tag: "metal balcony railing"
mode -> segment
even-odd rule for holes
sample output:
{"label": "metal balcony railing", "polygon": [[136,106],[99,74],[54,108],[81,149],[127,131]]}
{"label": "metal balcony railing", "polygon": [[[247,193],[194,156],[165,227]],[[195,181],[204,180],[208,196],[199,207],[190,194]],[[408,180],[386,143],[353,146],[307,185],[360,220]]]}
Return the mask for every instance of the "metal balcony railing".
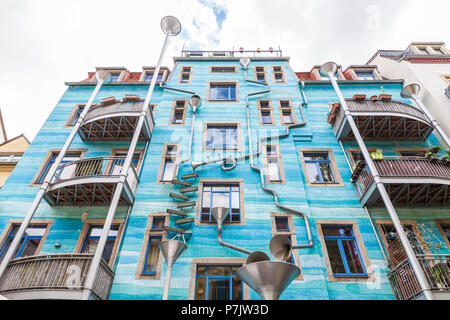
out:
{"label": "metal balcony railing", "polygon": [[[47,202],[51,205],[106,205],[110,203],[116,184],[119,183],[121,170],[126,157],[122,156],[111,156],[107,157],[93,157],[65,163],[59,166],[51,182],[49,189],[44,196]],[[128,205],[132,204],[134,200],[134,196],[138,183],[138,175],[134,166],[130,166],[128,172],[120,203],[122,205]]]}
{"label": "metal balcony railing", "polygon": [[[94,256],[93,254],[52,254],[46,255],[25,257],[11,260],[0,280],[0,294],[7,296],[13,293],[19,298],[18,292],[24,294],[33,299],[58,298],[58,296],[70,299],[79,299],[81,293],[85,288],[85,283],[91,262]],[[92,292],[97,299],[104,300],[108,298],[114,277],[114,273],[106,262],[102,259]],[[32,292],[37,292],[33,298]]]}
{"label": "metal balcony railing", "polygon": [[[450,167],[447,162],[436,160],[433,161],[423,157],[386,157],[382,160],[373,161],[376,168],[379,174],[380,178],[434,178],[447,181],[450,181]],[[360,163],[353,173],[352,179],[356,184],[358,192],[361,197],[373,182],[373,176],[368,171],[365,161],[361,161]]]}
{"label": "metal balcony railing", "polygon": [[[438,292],[446,292],[450,291],[450,255],[416,255],[421,266],[425,273],[429,285],[432,290]],[[413,299],[420,295],[422,291],[408,259],[405,259],[389,271],[388,277],[398,300],[408,300]]]}
{"label": "metal balcony railing", "polygon": [[186,50],[182,50],[181,55],[185,58],[191,58],[214,57],[282,57],[282,50],[228,50],[224,51],[212,50],[204,51]]}

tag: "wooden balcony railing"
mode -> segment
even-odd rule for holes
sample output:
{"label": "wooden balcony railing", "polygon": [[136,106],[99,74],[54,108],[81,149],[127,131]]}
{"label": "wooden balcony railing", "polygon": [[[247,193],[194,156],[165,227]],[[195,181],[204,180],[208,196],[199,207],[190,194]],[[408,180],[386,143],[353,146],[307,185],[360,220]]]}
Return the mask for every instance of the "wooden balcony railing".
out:
{"label": "wooden balcony railing", "polygon": [[[438,292],[450,292],[450,255],[416,255],[421,266],[424,271],[429,285],[432,290]],[[420,295],[422,291],[408,259],[404,259],[402,262],[390,270],[388,277],[398,300],[408,300],[413,299]]]}
{"label": "wooden balcony railing", "polygon": [[[447,162],[436,160],[432,160],[422,157],[386,157],[382,160],[377,160],[373,161],[380,177],[385,179],[392,178],[399,178],[399,183],[403,181],[407,184],[407,180],[401,180],[403,179],[424,178],[432,178],[446,182],[450,182],[450,167]],[[363,160],[355,170],[352,176],[352,179],[356,184],[358,192],[361,197],[373,182],[373,177],[364,161]]]}
{"label": "wooden balcony railing", "polygon": [[[20,292],[29,293],[35,291],[37,294],[34,299],[45,298],[39,295],[38,291],[45,291],[46,298],[58,298],[58,292],[64,291],[73,293],[72,298],[79,299],[81,293],[85,288],[85,282],[94,254],[53,254],[51,255],[33,256],[15,259],[11,260],[0,280],[0,294],[8,296],[8,294]],[[96,298],[104,300],[108,298],[114,277],[114,273],[105,261],[102,260],[94,285],[92,292]],[[71,296],[65,295],[66,298]]]}

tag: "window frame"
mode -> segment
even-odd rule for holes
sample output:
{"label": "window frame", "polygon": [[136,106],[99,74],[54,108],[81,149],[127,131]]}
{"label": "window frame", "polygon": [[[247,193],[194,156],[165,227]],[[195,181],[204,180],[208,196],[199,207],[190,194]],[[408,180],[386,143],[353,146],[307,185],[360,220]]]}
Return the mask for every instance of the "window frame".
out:
{"label": "window frame", "polygon": [[441,220],[436,220],[434,221],[437,228],[441,236],[444,240],[445,244],[446,244],[448,249],[450,249],[450,241],[447,237],[443,228],[442,225],[450,225],[450,219],[445,219]]}
{"label": "window frame", "polygon": [[[78,120],[79,118],[79,117],[83,111],[79,112],[80,108],[82,108],[84,109],[86,105],[85,103],[78,103],[72,111],[65,123],[63,127],[66,128],[73,128]],[[92,104],[91,108],[96,106],[96,104]],[[73,124],[71,123],[74,122]]]}
{"label": "window frame", "polygon": [[[375,282],[376,280],[375,274],[371,265],[371,261],[368,255],[368,253],[361,235],[357,221],[353,220],[317,220],[316,223],[325,263],[329,280],[335,282]],[[331,264],[324,237],[322,226],[330,226],[343,227],[347,226],[351,227],[361,262],[367,275],[335,276],[331,268]]]}
{"label": "window frame", "polygon": [[[197,197],[196,210],[195,225],[205,225],[212,226],[217,225],[217,223],[213,221],[209,222],[205,222],[201,221],[202,211],[203,198],[204,192],[203,194],[204,185],[231,185],[235,184],[239,186],[239,202],[240,210],[239,214],[240,218],[240,221],[229,221],[226,219],[222,224],[239,225],[245,225],[245,215],[244,183],[244,179],[199,179]],[[227,217],[229,217],[229,213]]]}
{"label": "window frame", "polygon": [[[272,79],[274,84],[283,84],[287,83],[286,75],[285,73],[284,66],[282,65],[272,65],[271,67]],[[277,73],[281,73],[283,79],[282,81],[278,81],[277,82],[275,74]],[[273,69],[280,67],[281,69],[281,71],[276,71]]]}
{"label": "window frame", "polygon": [[[258,114],[259,118],[259,123],[260,125],[269,126],[276,126],[276,123],[273,108],[272,100],[270,99],[257,99]],[[271,123],[264,123],[263,121],[262,112],[268,112],[270,113]],[[263,102],[268,102],[268,107],[264,107],[260,104]]]}
{"label": "window frame", "polygon": [[[205,152],[229,151],[232,152],[241,152],[241,131],[240,122],[223,122],[207,121],[209,122],[204,122],[203,131],[203,136],[202,151]],[[236,126],[237,136],[237,148],[235,149],[208,149],[207,146],[208,128],[209,126],[216,127],[229,127]]]}
{"label": "window frame", "polygon": [[[149,68],[143,68],[143,70],[141,73],[139,80],[139,82],[149,83],[152,81],[145,81],[146,76],[147,78],[147,73],[148,73],[152,72],[154,76],[154,72],[156,68],[157,67],[151,67]],[[160,82],[165,82],[168,76],[169,71],[168,70],[164,68],[160,68],[159,73],[163,73],[162,77]],[[156,83],[158,83],[158,76],[157,79]]]}
{"label": "window frame", "polygon": [[[228,73],[237,73],[237,66],[225,65],[214,65],[209,67],[209,73],[230,74]],[[216,68],[229,68],[229,70],[232,68],[233,68],[233,71],[215,71],[213,70]],[[226,69],[222,69],[224,70]]]}
{"label": "window frame", "polygon": [[409,156],[404,156],[400,153],[405,152],[423,152],[424,154],[428,151],[427,150],[426,148],[396,148],[395,150],[398,156],[401,157],[407,157]]}
{"label": "window frame", "polygon": [[[186,116],[188,108],[187,107],[188,103],[188,99],[175,99],[173,102],[172,108],[169,120],[169,126],[176,126],[185,125]],[[182,112],[180,111],[184,112],[182,117],[181,122],[175,123],[173,121],[175,116],[177,112]],[[178,103],[179,102],[184,102],[184,106],[179,108]]]}
{"label": "window frame", "polygon": [[[164,174],[166,166],[165,165],[167,160],[173,160],[175,164],[174,171],[174,176],[178,172],[178,168],[177,161],[179,158],[180,154],[181,144],[179,143],[165,143],[161,154],[161,159],[158,173],[156,183],[159,184],[172,184],[172,181],[163,181]],[[174,155],[168,155],[167,152],[169,147],[176,147],[176,154]]]}
{"label": "window frame", "polygon": [[[263,143],[263,154],[264,172],[265,180],[266,184],[285,184],[286,182],[281,152],[280,145],[276,143]],[[276,159],[278,164],[278,168],[280,180],[272,180],[270,179],[269,168],[269,160],[271,160],[272,159]],[[267,147],[270,147],[275,149],[275,154],[271,155],[270,156],[267,152]]]}
{"label": "window frame", "polygon": [[[279,114],[280,120],[282,125],[288,125],[288,126],[298,124],[296,114],[294,110],[293,104],[291,99],[279,99],[277,100],[278,104]],[[283,112],[287,112],[285,111],[289,111],[291,115],[292,123],[289,123],[285,122],[283,114]],[[289,103],[289,107],[286,107],[282,105],[283,102],[287,102],[286,101]]]}
{"label": "window frame", "polygon": [[[60,149],[50,149],[39,167],[37,171],[30,184],[30,186],[41,186],[45,177],[46,174],[48,174],[48,171],[51,167],[50,162],[53,156],[57,154],[62,150]],[[75,153],[80,153],[80,160],[84,158],[84,156],[87,151],[87,149],[68,149],[65,155]],[[41,176],[46,172],[47,172],[43,177]],[[38,182],[42,179],[42,182]]]}
{"label": "window frame", "polygon": [[[209,266],[225,266],[240,265],[244,266],[246,262],[246,258],[223,258],[219,257],[217,258],[193,258],[191,265],[189,287],[188,300],[195,300],[196,297],[197,271],[198,266],[208,265]],[[243,301],[249,300],[250,296],[249,291],[249,287],[242,280],[243,289],[242,287],[243,297]]]}
{"label": "window frame", "polygon": [[[84,246],[85,240],[91,226],[96,225],[96,226],[100,225],[104,225],[106,219],[89,219],[85,220],[74,250],[74,253],[81,253]],[[111,226],[112,225],[119,225],[119,226],[116,238],[111,254],[110,260],[108,264],[113,270],[116,261],[119,254],[119,247],[122,240],[124,226],[125,224],[125,219],[113,219]]]}
{"label": "window frame", "polygon": [[[254,80],[263,83],[268,83],[267,71],[266,66],[260,65],[255,65],[254,68]],[[260,74],[263,73],[264,75],[264,81],[259,81],[258,78],[258,74]],[[257,68],[263,68],[263,71],[257,71]]]}
{"label": "window frame", "polygon": [[[307,186],[314,187],[340,187],[344,186],[344,184],[341,176],[331,148],[327,149],[317,148],[319,149],[313,149],[307,148],[309,149],[299,149],[300,158],[306,183]],[[309,181],[309,177],[307,173],[306,160],[305,162],[304,153],[328,153],[328,157],[330,164],[331,169],[335,178],[336,182],[330,183],[313,183]]]}
{"label": "window frame", "polygon": [[[209,81],[207,82],[206,95],[206,100],[207,102],[216,103],[239,103],[240,99],[239,92],[239,81],[232,81],[221,80],[217,81]],[[235,100],[221,100],[211,99],[211,85],[234,85],[235,87]]]}
{"label": "window frame", "polygon": [[[39,225],[46,226],[46,229],[40,240],[39,244],[34,255],[36,256],[40,255],[40,253],[45,242],[51,227],[55,219],[34,219],[29,222],[27,227],[30,225],[41,226]],[[7,223],[0,236],[0,250],[6,249],[7,248],[3,248],[3,247],[8,239],[14,227],[16,226],[20,227],[24,219],[10,219]],[[3,252],[4,253],[0,252],[1,256],[0,257],[8,251],[10,247],[8,245],[8,249]],[[17,257],[13,257],[10,259],[14,259]],[[21,247],[24,245],[22,243]]]}
{"label": "window frame", "polygon": [[[142,167],[144,155],[144,149],[136,148],[134,152],[134,154],[139,154],[139,158],[137,163],[136,170],[137,175],[139,176]],[[126,155],[128,153],[129,149],[119,148],[113,148],[111,152],[110,156],[113,157],[117,156],[122,153]],[[112,169],[113,161],[109,161],[105,169],[105,173],[106,173],[110,174]]]}
{"label": "window frame", "polygon": [[159,252],[158,263],[157,261],[156,271],[151,273],[145,273],[144,269],[146,265],[149,249],[150,239],[153,237],[161,237],[161,241],[167,240],[167,233],[164,229],[158,230],[153,230],[154,219],[164,217],[164,225],[168,227],[170,220],[170,215],[164,212],[152,212],[148,214],[147,224],[142,242],[139,260],[136,268],[135,279],[160,279],[162,270],[163,260],[164,260],[161,251]]}
{"label": "window frame", "polygon": [[[190,84],[192,80],[193,68],[193,66],[191,65],[181,65],[180,68],[178,79],[178,84]],[[187,81],[182,81],[183,74],[189,74],[189,80]],[[184,71],[183,72],[184,68],[190,68],[190,71]]]}

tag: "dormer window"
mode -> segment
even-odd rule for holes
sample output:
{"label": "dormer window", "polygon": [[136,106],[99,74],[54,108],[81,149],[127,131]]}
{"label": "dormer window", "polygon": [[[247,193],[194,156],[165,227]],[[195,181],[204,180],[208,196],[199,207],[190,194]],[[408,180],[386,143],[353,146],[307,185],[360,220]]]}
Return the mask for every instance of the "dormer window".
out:
{"label": "dormer window", "polygon": [[356,71],[355,73],[358,80],[374,80],[375,78],[374,73],[371,71]]}
{"label": "dormer window", "polygon": [[[146,73],[145,71],[144,82],[151,82],[151,81],[153,77],[154,72],[150,71],[147,71]],[[164,72],[159,72],[156,80],[157,82],[161,82],[163,79]]]}
{"label": "dormer window", "polygon": [[112,72],[111,75],[111,82],[119,82],[120,74],[122,73],[118,72]]}
{"label": "dormer window", "polygon": [[450,52],[444,47],[443,43],[432,43],[428,44],[424,43],[419,43],[410,45],[417,54],[430,55],[437,55],[450,54]]}

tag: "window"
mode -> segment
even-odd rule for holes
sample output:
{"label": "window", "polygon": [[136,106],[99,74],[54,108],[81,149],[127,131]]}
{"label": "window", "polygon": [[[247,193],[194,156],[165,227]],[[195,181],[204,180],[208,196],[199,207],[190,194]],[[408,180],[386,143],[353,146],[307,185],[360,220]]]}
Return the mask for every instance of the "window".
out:
{"label": "window", "polygon": [[273,79],[275,83],[285,83],[285,77],[284,73],[283,68],[282,66],[272,66],[272,69]]}
{"label": "window", "polygon": [[[403,255],[406,260],[406,254],[402,246],[395,245],[399,243],[398,235],[393,225],[389,223],[380,223],[379,225],[384,235],[384,242],[389,255],[391,259],[395,260]],[[420,245],[418,239],[419,233],[417,229],[416,225],[410,224],[402,224],[403,228],[412,247],[414,252],[417,254],[425,254]],[[398,249],[399,247],[402,252],[399,256]],[[392,256],[393,253],[396,256]],[[417,231],[416,233],[415,228]]]}
{"label": "window", "polygon": [[[97,248],[101,235],[103,229],[103,225],[90,225],[87,233],[84,239],[83,245],[81,249],[80,253],[85,253],[94,254]],[[112,224],[110,230],[108,234],[107,241],[103,253],[102,258],[109,264],[115,246],[120,225],[116,224]]]}
{"label": "window", "polygon": [[177,170],[177,158],[179,154],[179,146],[175,144],[166,144],[163,149],[162,156],[159,173],[158,174],[158,181],[162,183],[171,183],[175,177]]}
{"label": "window", "polygon": [[229,83],[221,82],[219,83],[209,83],[208,97],[207,100],[212,102],[219,101],[225,102],[228,101],[238,101],[237,87],[237,83],[235,82]]}
{"label": "window", "polygon": [[[147,71],[144,73],[144,77],[143,81],[146,82],[151,82],[154,74],[154,70],[152,71]],[[158,74],[156,81],[157,83],[163,81],[164,73],[164,71],[160,71]]]}
{"label": "window", "polygon": [[255,66],[255,75],[256,81],[265,82],[266,82],[266,70],[264,66]]}
{"label": "window", "polygon": [[[43,183],[44,180],[51,167],[54,165],[55,161],[59,154],[59,152],[51,152],[47,158],[43,167],[40,171],[40,173],[35,181],[35,183],[39,184]],[[53,180],[50,182],[53,183],[60,179],[67,179],[73,176],[75,173],[76,166],[74,165],[63,167],[56,171]],[[61,162],[61,165],[75,161],[80,160],[83,153],[81,152],[68,151],[63,158]]]}
{"label": "window", "polygon": [[202,265],[198,264],[196,270],[195,300],[243,300],[243,285],[241,280],[236,275],[236,271],[243,265]]}
{"label": "window", "polygon": [[221,207],[225,206],[230,210],[223,223],[230,222],[228,223],[241,222],[241,206],[243,199],[241,199],[241,183],[202,183],[201,188],[201,199],[200,218],[200,222],[205,223],[216,223],[216,222],[210,210],[215,207]]}
{"label": "window", "polygon": [[281,123],[284,125],[289,125],[294,124],[296,123],[296,119],[295,114],[293,110],[292,104],[290,100],[280,100],[279,102],[279,106]]}
{"label": "window", "polygon": [[179,79],[179,83],[190,83],[191,81],[191,79],[193,67],[189,66],[183,66],[182,65]]}
{"label": "window", "polygon": [[329,183],[337,183],[336,179],[334,175],[328,153],[304,153],[304,161],[305,161],[308,179],[310,183],[324,184]]}
{"label": "window", "polygon": [[258,100],[257,103],[259,111],[260,117],[260,124],[263,125],[275,125],[275,121],[273,116],[273,112],[271,100]]}
{"label": "window", "polygon": [[450,224],[442,224],[441,227],[443,229],[445,236],[448,242],[449,240],[450,242]]}
{"label": "window", "polygon": [[265,151],[264,158],[265,168],[267,183],[285,183],[284,175],[282,165],[281,155],[279,151],[279,145],[273,144],[267,144],[264,149]]}
{"label": "window", "polygon": [[239,140],[238,124],[206,124],[205,147],[206,151],[211,150],[234,150],[238,151],[240,143]]}
{"label": "window", "polygon": [[140,257],[136,271],[136,278],[146,278],[159,279],[162,267],[162,255],[160,251],[159,244],[162,241],[166,239],[166,233],[163,228],[169,221],[169,215],[162,213],[151,213],[149,217],[141,251]]}
{"label": "window", "polygon": [[234,66],[213,66],[215,67],[211,67],[210,70],[211,73],[235,73],[237,72],[237,68]]}
{"label": "window", "polygon": [[[45,239],[44,238],[50,226],[49,224],[37,223],[35,224],[29,224],[25,231],[19,244],[12,258],[24,257],[31,256],[39,254],[40,249]],[[20,223],[11,223],[8,229],[10,230],[6,238],[0,248],[0,263],[2,260],[14,239],[17,232],[20,227]]]}
{"label": "window", "polygon": [[72,113],[69,119],[66,124],[66,126],[74,126],[77,122],[79,118],[85,107],[84,103],[83,105],[77,105],[75,109]]}
{"label": "window", "polygon": [[185,123],[187,104],[187,100],[175,100],[174,103],[172,110],[171,119],[169,124],[172,125],[182,125]]}
{"label": "window", "polygon": [[437,220],[436,223],[438,229],[444,241],[447,246],[447,248],[450,248],[450,220]]}
{"label": "window", "polygon": [[[113,151],[113,156],[116,157],[122,157],[119,159],[112,159],[108,173],[108,174],[113,175],[119,175],[122,169],[127,154],[128,153],[124,152]],[[141,156],[141,152],[137,152],[133,154],[133,155],[131,163],[138,173],[139,172],[139,168]]]}
{"label": "window", "polygon": [[322,232],[331,269],[334,277],[367,277],[367,275],[356,240],[354,235],[352,226],[322,225]]}
{"label": "window", "polygon": [[111,82],[119,82],[119,80],[121,73],[119,72],[112,72],[111,75]]}
{"label": "window", "polygon": [[355,73],[357,77],[358,80],[374,80],[375,78],[373,72],[369,72],[357,71]]}

